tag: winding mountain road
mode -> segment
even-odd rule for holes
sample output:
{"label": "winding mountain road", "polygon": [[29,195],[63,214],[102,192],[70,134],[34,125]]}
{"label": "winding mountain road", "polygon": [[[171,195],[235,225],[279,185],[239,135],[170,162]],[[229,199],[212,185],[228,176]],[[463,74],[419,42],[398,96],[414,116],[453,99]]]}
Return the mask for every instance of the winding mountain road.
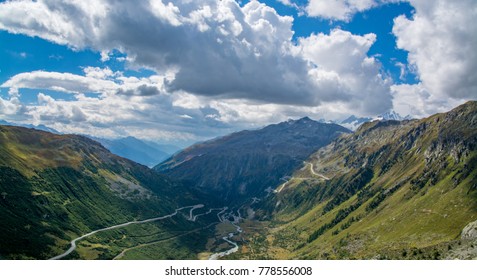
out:
{"label": "winding mountain road", "polygon": [[[295,179],[306,180],[310,180],[315,179],[317,178],[307,177],[291,177],[291,178],[282,184],[275,190],[274,189],[274,193],[280,193],[286,186],[291,180]],[[327,177],[322,174],[316,173],[314,169],[313,164],[309,162],[305,162],[304,161],[305,165],[301,170],[303,170],[307,167],[305,166],[309,166],[310,173],[315,176],[319,177],[324,180],[329,180],[331,179]]]}
{"label": "winding mountain road", "polygon": [[190,209],[190,215],[188,219],[189,221],[193,221],[195,222],[197,217],[200,215],[193,216],[193,211],[196,209],[203,208],[204,206],[203,204],[199,204],[194,206]]}
{"label": "winding mountain road", "polygon": [[331,179],[321,174],[315,172],[314,169],[313,164],[309,162],[306,163],[310,166],[310,170],[313,175],[320,177],[325,180],[329,180]]}
{"label": "winding mountain road", "polygon": [[[211,211],[223,210],[223,208],[212,208],[207,211],[207,212],[199,214],[196,215],[191,217],[190,219],[189,217],[189,220],[194,222],[196,221],[198,217],[210,214],[211,213],[213,212]],[[200,208],[202,208],[201,206]],[[192,209],[191,210],[192,212]]]}
{"label": "winding mountain road", "polygon": [[159,217],[144,220],[127,222],[122,224],[115,225],[108,227],[96,230],[83,235],[71,241],[71,247],[66,251],[64,253],[51,258],[49,260],[58,260],[63,258],[67,256],[73,252],[77,248],[76,242],[77,242],[89,236],[96,234],[96,233],[105,231],[119,228],[134,224],[140,224],[145,223],[152,222],[165,219],[170,218],[178,214],[178,212],[184,209],[191,208],[189,220],[195,220],[193,216],[193,210],[204,207],[204,204],[196,204],[198,205],[187,206],[175,209],[174,213],[167,215]]}

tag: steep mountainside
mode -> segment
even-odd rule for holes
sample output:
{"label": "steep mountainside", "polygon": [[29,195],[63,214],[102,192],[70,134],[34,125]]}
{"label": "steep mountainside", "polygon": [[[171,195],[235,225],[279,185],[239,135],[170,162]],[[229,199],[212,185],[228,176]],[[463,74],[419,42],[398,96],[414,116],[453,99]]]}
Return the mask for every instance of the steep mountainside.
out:
{"label": "steep mountainside", "polygon": [[[98,143],[85,137],[72,135],[57,135],[37,130],[10,126],[0,126],[0,258],[32,258],[45,259],[64,252],[73,238],[96,229],[130,221],[154,217],[171,213],[179,206],[190,205],[197,202],[192,194],[183,185],[175,183],[144,166],[114,155]],[[100,245],[89,245],[71,255],[75,258],[110,258],[115,251],[109,243]],[[156,224],[154,230],[170,231],[167,226]],[[176,230],[181,227],[176,225],[172,230]]]}
{"label": "steep mountainside", "polygon": [[238,132],[227,136],[191,146],[155,167],[157,171],[175,178],[186,180],[197,187],[211,194],[218,195],[226,201],[239,202],[254,196],[261,197],[265,195],[265,191],[278,184],[283,177],[290,175],[294,169],[302,163],[308,156],[319,148],[327,144],[340,135],[351,131],[335,124],[325,124],[316,122],[308,118],[304,118],[296,121],[292,120],[275,125],[271,125],[259,130]]}
{"label": "steep mountainside", "polygon": [[152,167],[156,165],[172,155],[160,149],[154,145],[150,144],[133,137],[128,137],[112,140],[93,138],[91,139],[98,141],[105,147],[113,153],[122,157],[132,160],[136,162],[147,166]]}
{"label": "steep mountainside", "polygon": [[391,258],[396,259],[473,258],[477,257],[477,235],[474,230],[477,217],[477,102],[469,102],[447,113],[434,115],[426,119],[405,121],[376,121],[364,124],[353,134],[346,135],[314,153],[300,169],[296,171],[287,183],[276,186],[276,196],[261,204],[261,209],[266,211],[262,218],[272,217],[272,227],[277,228],[268,234],[265,253],[246,254],[240,257],[263,258]]}

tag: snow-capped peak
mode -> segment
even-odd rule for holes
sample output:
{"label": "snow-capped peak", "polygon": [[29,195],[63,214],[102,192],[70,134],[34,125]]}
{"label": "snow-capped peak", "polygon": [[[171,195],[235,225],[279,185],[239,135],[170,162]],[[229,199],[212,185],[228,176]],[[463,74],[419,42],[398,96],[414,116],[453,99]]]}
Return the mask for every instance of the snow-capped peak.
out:
{"label": "snow-capped peak", "polygon": [[400,121],[405,119],[399,114],[393,110],[392,110],[378,116],[377,119],[382,120],[395,120]]}

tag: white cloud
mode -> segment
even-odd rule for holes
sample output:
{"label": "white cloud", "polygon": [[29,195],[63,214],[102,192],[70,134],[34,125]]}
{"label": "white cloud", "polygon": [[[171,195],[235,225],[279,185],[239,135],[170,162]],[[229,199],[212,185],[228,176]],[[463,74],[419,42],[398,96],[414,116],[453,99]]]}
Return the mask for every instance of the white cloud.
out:
{"label": "white cloud", "polygon": [[[373,34],[359,36],[337,29],[328,34],[316,34],[293,43],[293,18],[279,15],[274,9],[254,0],[241,7],[233,0],[213,1],[153,1],[147,2],[115,1],[89,1],[88,5],[75,1],[54,2],[49,0],[40,0],[36,2],[6,2],[0,4],[0,28],[12,32],[36,36],[77,49],[91,48],[100,52],[102,61],[110,60],[110,54],[117,51],[123,54],[130,65],[154,70],[157,74],[146,77],[125,76],[108,68],[84,67],[84,75],[39,71],[16,74],[0,87],[52,90],[74,94],[74,100],[58,100],[44,93],[38,94],[38,104],[28,104],[23,115],[61,131],[122,136],[127,135],[141,135],[141,130],[147,132],[149,138],[162,137],[199,140],[252,126],[259,127],[266,124],[307,115],[313,118],[345,117],[349,112],[365,114],[379,114],[391,107],[389,80],[379,74],[380,64],[366,54],[376,39]],[[83,93],[99,93],[97,97],[87,97]],[[22,16],[13,20],[8,13]],[[32,13],[24,13],[23,9],[30,9]]]}
{"label": "white cloud", "polygon": [[292,6],[295,4],[293,3],[289,0],[276,0],[279,2],[287,6]]}
{"label": "white cloud", "polygon": [[[212,97],[199,96],[184,92],[168,93],[159,90],[153,94],[144,94],[126,93],[113,89],[114,94],[103,94],[93,97],[78,93],[74,95],[74,99],[62,100],[40,92],[37,96],[37,104],[22,105],[19,101],[19,94],[15,88],[11,88],[11,98],[17,101],[0,99],[1,114],[8,113],[5,119],[14,120],[22,119],[24,123],[43,124],[62,132],[86,134],[102,137],[123,137],[128,135],[155,140],[176,140],[193,142],[247,128],[258,127],[271,123],[286,120],[291,117],[298,118],[307,115],[315,119],[323,118],[344,117],[346,102],[336,103],[329,107],[321,105],[316,107],[279,104],[268,104],[240,99],[232,99],[218,100]],[[94,79],[86,76],[92,73],[108,73],[95,79],[95,83],[99,85],[102,80],[105,84],[114,83],[114,88],[129,87],[141,92],[141,84],[146,80],[151,84],[159,85],[161,78],[154,76],[142,78],[118,76],[113,80],[107,80],[115,75],[106,69],[91,68],[85,68],[85,76],[76,75],[75,80]],[[24,73],[20,76],[11,78],[24,85],[35,85],[35,80],[20,80],[19,77],[35,78],[35,73]],[[68,92],[75,91],[79,87],[74,79],[70,79],[70,85],[65,85]],[[61,73],[52,73],[44,72],[44,76],[51,75],[62,81]],[[6,110],[6,106],[11,109]]]}
{"label": "white cloud", "polygon": [[175,26],[180,26],[182,23],[180,17],[180,9],[171,2],[167,2],[169,3],[166,5],[161,1],[163,0],[150,0],[150,7],[153,14],[161,20],[163,20],[169,23],[170,25]]}
{"label": "white cloud", "polygon": [[258,128],[271,123],[276,123],[290,119],[297,119],[306,116],[316,120],[324,119],[329,120],[336,120],[343,119],[349,116],[349,105],[345,102],[332,102],[312,107],[306,106],[275,104],[267,104],[259,103],[237,99],[238,100],[210,100],[202,105],[212,109],[214,113],[206,116],[206,117],[222,123],[226,123],[235,128],[249,129],[252,128]]}
{"label": "white cloud", "polygon": [[[116,50],[126,55],[129,64],[154,70],[161,75],[167,72],[174,72],[173,78],[164,79],[164,89],[169,92],[183,92],[223,99],[243,99],[282,104],[317,106],[324,102],[343,101],[350,89],[342,89],[342,82],[334,79],[341,79],[345,76],[338,71],[334,73],[310,71],[310,64],[307,58],[293,52],[293,17],[281,16],[272,8],[257,1],[251,1],[242,7],[232,0],[175,1],[153,0],[144,2],[114,1],[67,1],[40,0],[35,2],[25,1],[6,2],[0,4],[0,28],[10,32],[36,36],[77,49],[91,48],[100,52],[103,62],[109,58],[108,54]],[[22,78],[23,86],[34,86],[26,84],[26,80],[39,80],[43,74],[43,88],[65,91],[72,90],[64,83],[76,81],[76,92],[96,90],[95,84],[100,76],[89,76],[81,78],[62,75],[63,82],[53,85],[54,78],[38,71],[35,78],[17,77]],[[376,84],[375,75],[362,75],[356,79],[371,78],[370,83]],[[379,97],[388,98],[389,89],[383,87],[384,93]],[[375,113],[376,107],[371,106],[368,113]],[[120,88],[125,92],[132,93],[130,89]],[[353,2],[355,6],[362,7],[358,2]],[[325,77],[333,76],[331,81]]]}
{"label": "white cloud", "polygon": [[314,17],[318,17],[335,20],[349,21],[355,13],[364,11],[376,6],[377,6],[380,1],[374,0],[309,0],[306,10],[308,15]]}
{"label": "white cloud", "polygon": [[82,48],[87,47],[91,40],[91,36],[97,36],[101,31],[100,22],[107,12],[106,4],[101,1],[75,1],[59,3],[53,0],[45,0],[43,1],[10,1],[1,3],[0,12],[0,28],[16,34],[25,34],[31,36],[37,36],[60,44],[67,45],[73,48]]}
{"label": "white cloud", "polygon": [[87,67],[83,68],[83,70],[84,74],[85,72],[86,77],[89,77],[97,79],[105,79],[111,77],[112,77],[115,75],[120,75],[120,73],[113,73],[113,71],[108,67],[104,68],[96,67]]}
{"label": "white cloud", "polygon": [[[377,39],[374,34],[356,35],[337,29],[327,34],[315,34],[293,41],[293,18],[279,15],[274,9],[254,0],[241,7],[233,0],[175,1],[67,1],[39,0],[0,3],[0,29],[42,38],[77,49],[90,48],[99,52],[103,61],[113,58],[113,54],[121,53],[120,59],[135,67],[144,67],[156,73],[148,77],[125,76],[108,68],[85,67],[82,74],[36,71],[14,75],[0,87],[9,87],[12,93],[8,98],[0,98],[0,117],[27,118],[63,131],[113,137],[130,135],[153,139],[203,139],[243,128],[256,127],[306,115],[316,119],[338,119],[351,115],[377,115],[394,107],[400,114],[420,116],[444,110],[463,100],[476,97],[476,26],[468,24],[476,15],[475,2],[410,1],[417,11],[412,19],[397,18],[393,31],[398,39],[398,46],[408,51],[410,65],[397,65],[404,70],[415,69],[422,82],[417,85],[393,85],[389,77],[383,74],[379,61],[367,53]],[[336,20],[350,20],[354,14],[390,1],[312,1],[308,5],[309,15]],[[74,94],[74,100],[58,100],[44,93],[37,94],[38,104],[22,104],[15,90],[22,88],[59,91]],[[85,93],[99,93],[94,98]],[[292,6],[293,1],[281,1]]]}
{"label": "white cloud", "polygon": [[110,59],[109,53],[106,51],[101,51],[100,53],[101,59],[99,59],[103,62],[109,61]]}
{"label": "white cloud", "polygon": [[1,87],[18,88],[46,89],[70,93],[95,92],[95,93],[106,92],[113,92],[117,89],[117,85],[111,81],[98,79],[93,77],[83,76],[67,73],[36,71],[30,72],[17,74],[1,85]]}
{"label": "white cloud", "polygon": [[472,24],[477,16],[477,2],[473,0],[452,1],[448,0],[425,1],[411,0],[411,4],[415,7],[416,12],[411,19],[401,16],[394,20],[393,32],[397,38],[397,46],[409,52],[408,59],[409,63],[414,66],[422,82],[422,86],[431,94],[442,98],[477,99],[477,52],[477,24]]}
{"label": "white cloud", "polygon": [[393,107],[396,112],[403,116],[409,115],[415,118],[422,118],[440,112],[445,112],[465,102],[465,99],[443,98],[438,97],[430,93],[422,83],[410,85],[408,84],[394,85],[392,86],[393,102]]}
{"label": "white cloud", "polygon": [[[348,22],[352,19],[355,14],[366,11],[384,4],[393,3],[403,2],[407,0],[309,0],[307,4],[304,8],[308,16],[313,17],[318,17],[331,20],[335,20]],[[298,7],[298,11],[302,8]]]}
{"label": "white cloud", "polygon": [[298,46],[299,52],[307,61],[311,62],[314,66],[309,72],[313,78],[320,93],[318,98],[330,102],[338,101],[342,103],[348,103],[350,110],[357,114],[364,114],[383,112],[391,108],[391,97],[389,89],[392,81],[387,77],[383,76],[380,71],[381,67],[380,63],[372,57],[368,57],[367,53],[376,40],[375,34],[367,34],[362,36],[354,35],[346,31],[337,29],[331,31],[329,35],[323,34],[322,33],[305,38],[300,38]]}
{"label": "white cloud", "polygon": [[186,110],[176,109],[172,104],[172,100],[168,95],[142,96],[129,96],[111,95],[99,97],[87,97],[79,94],[75,100],[59,100],[40,92],[37,97],[38,104],[27,105],[25,110],[22,114],[29,117],[29,122],[36,124],[41,123],[63,132],[85,134],[101,137],[122,137],[130,135],[144,139],[159,140],[196,140],[206,137],[198,131],[204,126],[191,129],[183,125],[182,119],[186,112],[193,114]]}
{"label": "white cloud", "polygon": [[23,106],[22,105],[16,97],[12,97],[5,99],[1,97],[0,98],[0,117],[3,118],[10,118],[11,116],[15,116],[21,113],[22,111]]}
{"label": "white cloud", "polygon": [[10,88],[8,94],[8,98],[4,99],[5,98],[0,97],[0,117],[4,119],[10,118],[11,119],[21,119],[22,115],[25,110],[25,106],[21,103],[20,99],[20,95],[17,88]]}
{"label": "white cloud", "polygon": [[83,68],[85,75],[79,75],[68,73],[37,71],[21,73],[12,77],[1,85],[0,87],[6,87],[12,89],[24,88],[50,90],[74,94],[91,93],[95,93],[105,95],[113,95],[117,94],[128,95],[151,95],[160,94],[164,86],[164,81],[168,76],[153,75],[145,78],[127,77],[120,72],[113,72],[110,68],[88,67]]}
{"label": "white cloud", "polygon": [[455,1],[446,1],[442,0],[430,1],[410,0],[415,9],[415,13],[411,19],[401,16],[394,20],[393,32],[397,38],[397,46],[409,52],[408,57],[409,67],[420,77],[420,83],[415,85],[396,85],[392,87],[394,108],[401,114],[410,114],[416,117],[423,117],[434,113],[446,111],[468,100],[477,99],[477,44],[477,26],[469,23],[474,21],[477,16],[477,2],[471,0]]}
{"label": "white cloud", "polygon": [[[155,75],[145,78],[127,77],[118,72],[114,73],[108,68],[85,67],[85,76],[67,73],[45,72],[40,71],[18,74],[2,85],[3,88],[14,84],[19,87],[10,87],[8,99],[0,98],[0,117],[10,120],[20,120],[25,123],[43,124],[63,132],[86,134],[102,137],[123,137],[129,135],[155,140],[173,140],[190,142],[207,139],[223,132],[228,127],[204,117],[211,109],[206,101],[198,98],[193,95],[184,93],[169,94],[162,90],[164,77]],[[74,93],[74,98],[65,100],[56,99],[49,95],[41,92],[37,96],[37,103],[24,105],[20,101],[20,94],[17,88],[26,88],[56,90],[60,89],[65,92]],[[89,92],[100,88],[104,86],[103,90],[97,90],[101,94],[90,98],[81,92]],[[61,87],[53,86],[61,83]]]}

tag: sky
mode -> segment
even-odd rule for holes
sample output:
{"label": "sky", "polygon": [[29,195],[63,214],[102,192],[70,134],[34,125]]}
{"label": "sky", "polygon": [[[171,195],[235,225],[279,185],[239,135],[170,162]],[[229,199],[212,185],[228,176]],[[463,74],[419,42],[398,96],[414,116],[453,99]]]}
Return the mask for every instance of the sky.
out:
{"label": "sky", "polygon": [[24,124],[45,125],[64,133],[84,134],[106,138],[133,136],[141,139],[184,145],[241,130],[258,128],[268,124],[308,116],[313,119],[340,121],[351,115],[373,117],[393,110],[402,115],[418,118],[445,111],[477,97],[477,25],[472,24],[477,16],[477,0],[301,0],[236,1],[232,0],[153,0],[137,1],[115,0],[49,0],[19,1],[0,1],[0,120]]}

